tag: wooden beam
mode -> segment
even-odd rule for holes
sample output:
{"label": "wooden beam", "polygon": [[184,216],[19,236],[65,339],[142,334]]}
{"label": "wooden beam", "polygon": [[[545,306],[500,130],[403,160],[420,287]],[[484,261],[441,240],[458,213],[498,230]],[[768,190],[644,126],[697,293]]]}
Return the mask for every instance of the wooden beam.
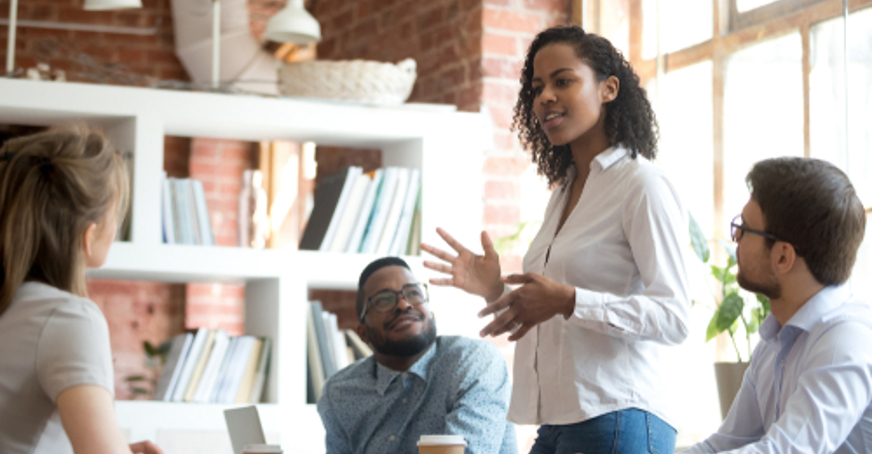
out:
{"label": "wooden beam", "polygon": [[804,157],[811,157],[810,130],[811,126],[810,121],[810,74],[811,70],[810,55],[811,50],[810,45],[810,26],[807,23],[800,28],[802,40],[802,70],[804,121],[803,129],[804,141]]}
{"label": "wooden beam", "polygon": [[584,27],[584,0],[571,0],[570,24],[579,26]]}

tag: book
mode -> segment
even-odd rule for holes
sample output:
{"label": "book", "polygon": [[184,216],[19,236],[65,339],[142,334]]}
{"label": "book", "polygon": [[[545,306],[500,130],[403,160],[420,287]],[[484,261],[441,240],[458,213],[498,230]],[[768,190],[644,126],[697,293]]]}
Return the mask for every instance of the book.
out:
{"label": "book", "polygon": [[240,383],[234,399],[234,403],[249,403],[251,392],[254,385],[255,377],[257,373],[258,360],[260,359],[260,353],[264,342],[258,338],[253,338],[253,346],[244,367]]}
{"label": "book", "polygon": [[398,177],[398,169],[393,167],[385,168],[385,174],[381,189],[375,202],[369,224],[365,233],[360,252],[370,254],[375,253],[384,228],[397,185]]}
{"label": "book", "polygon": [[324,321],[323,309],[320,301],[313,301],[310,303],[313,314],[313,320],[317,343],[318,350],[322,365],[325,379],[330,377],[337,371],[333,359],[333,353],[329,348],[330,343]]}
{"label": "book", "polygon": [[363,174],[356,179],[347,203],[340,219],[339,225],[329,250],[332,252],[344,252],[348,246],[349,240],[362,207],[363,200],[366,195],[372,179],[369,175]]}
{"label": "book", "polygon": [[201,380],[207,364],[213,347],[217,330],[209,330],[202,350],[194,368],[188,387],[184,395],[184,402],[192,402],[194,395]]}
{"label": "book", "polygon": [[172,339],[166,362],[155,388],[154,400],[168,401],[171,397],[184,362],[194,336],[189,333],[183,333],[176,336]]}
{"label": "book", "polygon": [[192,401],[202,403],[208,403],[213,388],[217,380],[220,367],[226,355],[228,347],[230,343],[230,336],[223,330],[218,329],[214,338],[214,344],[209,355],[209,358],[200,381],[193,396]]}
{"label": "book", "polygon": [[194,336],[189,352],[185,359],[184,365],[175,388],[172,395],[172,401],[177,402],[183,401],[193,373],[204,347],[204,345],[209,334],[209,330],[203,328],[199,328]]}
{"label": "book", "polygon": [[219,401],[221,391],[226,387],[228,371],[235,356],[235,352],[239,342],[239,336],[231,338],[226,352],[221,364],[215,384],[214,384],[207,402],[214,403],[220,402]]}
{"label": "book", "polygon": [[361,167],[353,166],[348,168],[346,174],[346,178],[343,184],[340,196],[334,209],[327,229],[324,237],[321,243],[319,250],[325,252],[330,250],[344,212],[347,208],[347,204],[354,186],[362,171]]}
{"label": "book", "polygon": [[211,246],[215,245],[214,238],[203,186],[202,182],[198,180],[191,180],[194,203],[196,210],[196,216],[199,233],[200,242],[199,244]]}
{"label": "book", "polygon": [[172,198],[171,181],[167,177],[164,171],[161,183],[161,193],[162,213],[163,217],[162,222],[164,243],[169,244],[175,244],[177,240],[175,227],[174,214],[174,207]]}
{"label": "book", "polygon": [[186,205],[188,220],[188,224],[190,225],[192,236],[192,244],[199,245],[203,244],[196,205],[196,197],[195,197],[193,180],[189,179],[182,179],[185,189]]}
{"label": "book", "polygon": [[373,175],[372,180],[368,186],[367,191],[360,208],[359,213],[347,245],[345,249],[346,253],[357,253],[361,246],[361,242],[369,222],[376,197],[381,187],[384,172],[383,169],[377,169]]}
{"label": "book", "polygon": [[340,197],[350,168],[346,168],[338,172],[323,177],[316,187],[314,207],[305,228],[300,244],[299,249],[304,250],[319,250],[324,239],[332,217]]}
{"label": "book", "polygon": [[271,354],[271,340],[265,337],[261,339],[263,343],[257,365],[256,374],[253,387],[249,397],[249,403],[255,404],[261,402],[266,379],[269,369]]}
{"label": "book", "polygon": [[357,334],[357,333],[352,330],[345,330],[345,334],[348,341],[348,345],[353,349],[355,353],[355,357],[358,359],[369,357],[373,354],[372,350],[369,345],[363,342]]}
{"label": "book", "polygon": [[179,187],[177,183],[178,179],[174,178],[168,178],[169,191],[169,200],[172,205],[172,226],[174,233],[174,244],[185,244],[182,231],[182,202],[178,195]]}
{"label": "book", "polygon": [[399,256],[406,253],[407,245],[411,227],[414,216],[416,202],[418,198],[418,194],[420,190],[420,170],[416,168],[411,170],[408,188],[404,197],[402,212],[398,226],[387,255]]}
{"label": "book", "polygon": [[221,391],[221,395],[217,403],[234,403],[249,357],[255,344],[255,338],[251,336],[241,336],[237,347],[234,353],[234,357],[230,366],[227,372],[227,378],[224,389]]}
{"label": "book", "polygon": [[313,396],[312,404],[316,402],[320,399],[321,393],[325,379],[323,366],[321,360],[314,320],[315,315],[311,303],[307,309],[307,354],[308,366],[312,380]]}
{"label": "book", "polygon": [[338,319],[336,314],[325,312],[327,325],[329,334],[332,341],[331,344],[333,351],[334,360],[338,371],[343,369],[349,365],[345,337],[338,328]]}
{"label": "book", "polygon": [[421,211],[422,197],[420,189],[419,191],[414,212],[412,224],[410,228],[409,239],[406,248],[406,255],[420,255],[421,233]]}
{"label": "book", "polygon": [[384,224],[383,230],[376,247],[375,253],[380,256],[387,255],[395,236],[404,205],[409,183],[410,173],[410,169],[404,168],[397,168],[398,175],[396,188],[394,191],[393,198],[390,203],[390,208]]}

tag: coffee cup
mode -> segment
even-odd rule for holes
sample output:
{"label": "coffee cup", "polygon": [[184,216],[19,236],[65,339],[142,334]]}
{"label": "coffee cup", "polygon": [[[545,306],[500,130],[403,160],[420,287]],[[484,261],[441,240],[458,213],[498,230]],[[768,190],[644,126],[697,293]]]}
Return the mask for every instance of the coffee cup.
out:
{"label": "coffee cup", "polygon": [[467,443],[461,435],[422,435],[417,443],[419,454],[464,454]]}
{"label": "coffee cup", "polygon": [[283,452],[280,445],[259,444],[247,444],[243,447],[242,454],[282,454]]}

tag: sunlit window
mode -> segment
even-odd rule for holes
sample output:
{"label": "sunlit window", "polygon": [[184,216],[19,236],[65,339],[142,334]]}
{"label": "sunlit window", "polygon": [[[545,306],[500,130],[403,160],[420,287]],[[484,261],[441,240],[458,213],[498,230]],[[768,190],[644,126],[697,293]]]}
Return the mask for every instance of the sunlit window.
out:
{"label": "sunlit window", "polygon": [[739,13],[745,12],[760,7],[777,2],[779,0],[736,0],[736,7]]}
{"label": "sunlit window", "polygon": [[751,46],[732,54],[725,62],[724,113],[724,214],[728,218],[740,213],[749,196],[744,177],[755,163],[766,158],[782,156],[804,156],[804,113],[802,79],[802,47],[800,33],[792,33],[782,37]]}
{"label": "sunlit window", "polygon": [[[714,4],[710,1],[688,0],[643,0],[643,58],[648,59],[655,58],[657,54],[657,38],[659,29],[660,45],[660,52],[664,54],[673,52],[711,39],[713,34],[713,22],[712,9]],[[658,16],[659,7],[659,25],[657,20]]]}

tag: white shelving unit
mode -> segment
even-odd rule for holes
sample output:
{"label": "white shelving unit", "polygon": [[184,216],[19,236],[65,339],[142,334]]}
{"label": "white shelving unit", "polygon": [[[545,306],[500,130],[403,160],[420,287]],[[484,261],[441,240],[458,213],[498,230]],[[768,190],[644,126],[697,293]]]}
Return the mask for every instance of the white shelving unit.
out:
{"label": "white shelving unit", "polygon": [[[104,267],[91,273],[91,277],[172,282],[243,282],[246,289],[245,331],[249,334],[269,336],[274,340],[269,381],[260,411],[269,441],[295,440],[295,450],[314,453],[323,452],[323,429],[313,405],[305,405],[305,306],[308,288],[355,290],[359,273],[376,256],[295,251],[282,251],[161,244],[160,178],[163,167],[163,140],[165,135],[234,139],[251,141],[270,140],[312,141],[322,145],[382,149],[384,166],[418,167],[422,175],[422,240],[439,245],[435,227],[442,226],[466,244],[477,246],[482,216],[481,174],[483,151],[491,146],[486,118],[477,113],[459,113],[443,106],[411,105],[389,108],[284,99],[188,92],[86,84],[0,79],[0,123],[24,125],[61,125],[83,122],[103,129],[120,149],[134,152],[134,168],[131,242],[115,243]],[[217,434],[225,433],[223,410],[229,406],[131,401],[116,403],[119,423],[131,439],[152,439],[163,445],[166,454],[186,454],[190,452],[230,452],[229,439],[212,446]],[[474,316],[481,304],[455,290],[436,288],[430,293],[441,334],[474,333],[480,324]],[[421,280],[428,277],[418,256],[407,259]]]}

